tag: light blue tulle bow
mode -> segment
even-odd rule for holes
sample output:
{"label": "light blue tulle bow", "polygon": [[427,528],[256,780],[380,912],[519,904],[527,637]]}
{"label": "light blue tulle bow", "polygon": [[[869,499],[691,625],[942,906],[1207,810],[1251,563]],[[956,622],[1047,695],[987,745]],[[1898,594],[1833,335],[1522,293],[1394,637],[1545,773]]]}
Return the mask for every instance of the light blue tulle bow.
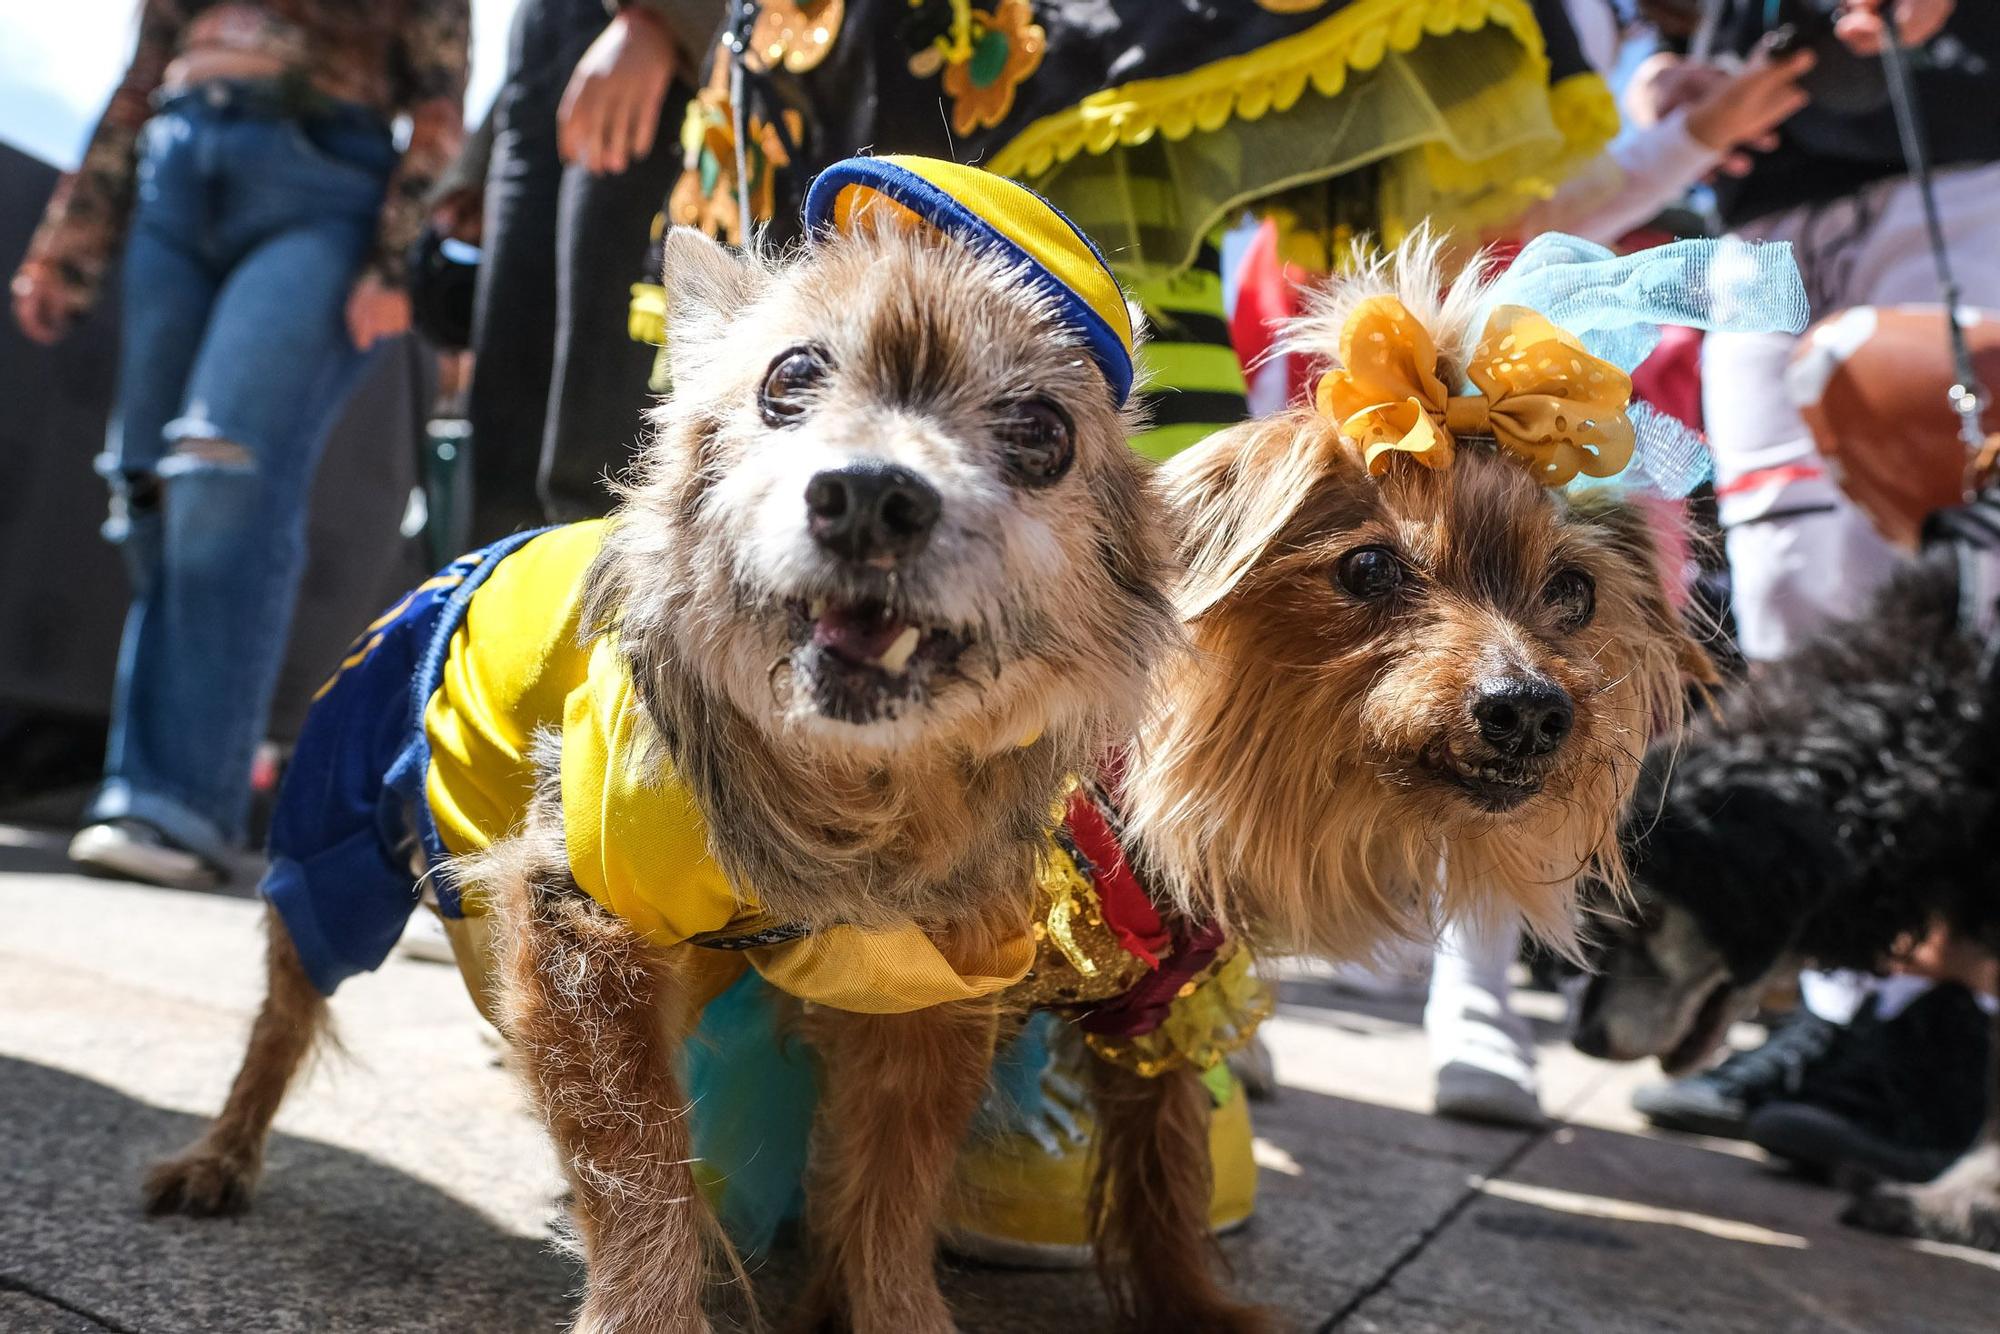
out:
{"label": "light blue tulle bow", "polygon": [[[1547,233],[1529,242],[1491,288],[1475,328],[1499,305],[1526,306],[1579,338],[1588,351],[1630,373],[1657,347],[1664,324],[1728,332],[1802,332],[1808,321],[1810,308],[1788,243],[1752,243],[1731,238],[1678,241],[1620,257],[1601,245],[1562,233]],[[1682,423],[1637,401],[1627,410],[1635,432],[1634,457],[1626,469],[1612,478],[1578,477],[1571,486],[1611,486],[1668,497],[1684,496],[1709,476],[1712,458],[1700,436]]]}

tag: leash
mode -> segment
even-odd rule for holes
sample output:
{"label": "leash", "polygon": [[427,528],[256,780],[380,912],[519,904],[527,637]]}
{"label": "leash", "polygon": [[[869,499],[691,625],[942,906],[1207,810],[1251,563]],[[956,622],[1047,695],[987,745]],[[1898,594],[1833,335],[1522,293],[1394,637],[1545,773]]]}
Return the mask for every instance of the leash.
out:
{"label": "leash", "polygon": [[1990,398],[1978,375],[1959,316],[1961,293],[1951,265],[1932,179],[1927,130],[1893,4],[1884,2],[1879,11],[1886,37],[1881,53],[1892,109],[1906,166],[1919,194],[1929,246],[1945,311],[1947,334],[1956,382],[1946,391],[1949,404],[1960,421],[1959,434],[1968,452],[1967,507],[1952,514],[1966,531],[1952,533],[1959,572],[1959,622],[1982,643],[1978,674],[1989,695],[2000,685],[2000,585],[2000,569],[1996,569],[1995,547],[2000,545],[2000,525],[1993,520],[1994,498],[1980,490],[2000,455],[2000,434],[1989,439],[1980,422]]}
{"label": "leash", "polygon": [[741,242],[746,250],[756,250],[757,241],[750,210],[750,187],[748,179],[746,85],[744,55],[749,46],[750,34],[759,15],[759,0],[739,0],[726,40],[730,61],[730,93],[736,194]]}
{"label": "leash", "polygon": [[1960,424],[1960,436],[1981,473],[1990,466],[1989,443],[1979,421],[1990,399],[1977,373],[1958,313],[1962,300],[1950,262],[1932,179],[1927,129],[1916,93],[1893,2],[1879,7],[1886,37],[1881,54],[1895,120],[1908,173],[1917,188],[1924,216],[1927,238],[1945,307],[1948,336],[1956,381],[1946,393]]}

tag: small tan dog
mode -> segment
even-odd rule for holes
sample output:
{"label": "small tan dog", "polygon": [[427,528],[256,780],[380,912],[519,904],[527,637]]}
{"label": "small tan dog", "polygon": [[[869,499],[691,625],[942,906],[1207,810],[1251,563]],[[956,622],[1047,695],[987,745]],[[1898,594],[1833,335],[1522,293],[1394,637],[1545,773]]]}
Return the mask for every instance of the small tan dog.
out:
{"label": "small tan dog", "polygon": [[[612,519],[514,540],[460,561],[370,627],[316,706],[286,786],[265,892],[273,904],[269,993],[225,1109],[201,1140],[148,1177],[151,1209],[211,1215],[245,1206],[279,1100],[326,1023],[325,996],[342,977],[378,965],[416,900],[406,856],[434,870],[447,919],[484,910],[496,943],[500,1023],[568,1172],[588,1277],[579,1330],[698,1330],[714,1232],[694,1181],[678,1049],[700,1006],[749,962],[812,1007],[832,1102],[867,1106],[868,1116],[826,1121],[824,1190],[814,1198],[825,1304],[865,1331],[947,1327],[935,1290],[903,1281],[929,1269],[933,1222],[907,1202],[947,1176],[991,1059],[996,994],[1028,969],[1033,878],[1063,785],[1134,724],[1153,662],[1177,637],[1169,604],[1171,539],[1149,478],[1125,446],[1131,334],[1122,298],[1089,244],[1024,189],[970,183],[963,192],[1011,190],[1003,235],[956,214],[913,222],[921,198],[859,216],[848,204],[795,260],[771,268],[680,230],[665,245],[674,391],[627,496]],[[378,756],[370,747],[415,689],[416,713]],[[885,194],[904,181],[872,159],[858,167]]]}
{"label": "small tan dog", "polygon": [[[1600,490],[1570,494],[1538,482],[1536,462],[1463,435],[1446,463],[1393,449],[1371,470],[1368,447],[1320,407],[1303,406],[1211,436],[1162,470],[1182,523],[1187,572],[1176,599],[1196,652],[1172,658],[1108,803],[1122,827],[1124,855],[1155,900],[1184,921],[1218,923],[1257,951],[1363,959],[1395,938],[1428,938],[1443,918],[1521,916],[1542,939],[1570,948],[1579,879],[1620,877],[1617,829],[1650,736],[1679,723],[1684,678],[1713,670],[1669,601],[1663,556],[1644,508]],[[1090,1211],[1100,1265],[1123,1327],[1139,1332],[1260,1330],[1261,1314],[1228,1298],[1216,1280],[1209,1229],[1211,1104],[1195,1059],[1136,1064],[1095,1035],[1088,1037],[1098,1117]],[[1456,386],[1481,350],[1474,319],[1488,288],[1475,277],[1443,281],[1432,248],[1420,240],[1325,288],[1293,343],[1336,362],[1357,311],[1376,298],[1396,298],[1414,369]]]}

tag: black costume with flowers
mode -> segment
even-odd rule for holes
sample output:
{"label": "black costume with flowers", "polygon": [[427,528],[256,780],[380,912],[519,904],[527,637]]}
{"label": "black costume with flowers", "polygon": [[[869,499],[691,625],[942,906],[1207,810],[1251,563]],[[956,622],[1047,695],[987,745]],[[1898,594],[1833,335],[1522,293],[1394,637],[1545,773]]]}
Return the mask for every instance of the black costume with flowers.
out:
{"label": "black costume with flowers", "polygon": [[740,238],[732,84],[740,82],[750,212],[783,236],[810,178],[828,162],[860,151],[920,153],[978,164],[1036,187],[1097,241],[1127,280],[1182,271],[1214,228],[1248,203],[1276,211],[1304,231],[1366,230],[1391,237],[1426,217],[1446,231],[1505,221],[1606,140],[1618,124],[1608,93],[1586,66],[1559,0],[984,0],[749,0],[718,42],[682,139],[688,168],[673,196],[671,220]]}

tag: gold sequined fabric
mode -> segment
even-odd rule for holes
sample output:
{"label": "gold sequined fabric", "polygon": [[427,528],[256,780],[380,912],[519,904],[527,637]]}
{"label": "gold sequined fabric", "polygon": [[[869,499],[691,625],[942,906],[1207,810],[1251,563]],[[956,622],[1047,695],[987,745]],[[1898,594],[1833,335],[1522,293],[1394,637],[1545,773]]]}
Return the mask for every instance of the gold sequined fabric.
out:
{"label": "gold sequined fabric", "polygon": [[1256,1029],[1272,1012],[1274,1002],[1268,987],[1252,974],[1250,952],[1233,943],[1224,947],[1208,968],[1181,988],[1162,1026],[1151,1033],[1128,1037],[1087,1034],[1085,1040],[1095,1055],[1150,1079],[1184,1065],[1200,1071],[1210,1070],[1252,1039]]}
{"label": "gold sequined fabric", "polygon": [[[1010,1010],[1021,1015],[1032,1009],[1063,1009],[1118,999],[1151,972],[1145,960],[1127,950],[1103,919],[1096,887],[1066,848],[1054,845],[1040,875],[1041,899],[1033,926],[1037,955],[1027,975],[1004,994]],[[1247,1043],[1273,1006],[1268,988],[1252,975],[1250,953],[1233,942],[1225,946],[1207,968],[1183,985],[1159,1030],[1136,1036],[1085,1035],[1095,1055],[1150,1078],[1184,1065],[1206,1072],[1232,1052]]]}
{"label": "gold sequined fabric", "polygon": [[1149,970],[1144,960],[1126,950],[1104,921],[1095,887],[1065,847],[1053,843],[1039,877],[1041,894],[1033,929],[1037,955],[1026,977],[1006,993],[1006,1000],[1022,1008],[1053,1008],[1109,1000],[1128,992]]}

